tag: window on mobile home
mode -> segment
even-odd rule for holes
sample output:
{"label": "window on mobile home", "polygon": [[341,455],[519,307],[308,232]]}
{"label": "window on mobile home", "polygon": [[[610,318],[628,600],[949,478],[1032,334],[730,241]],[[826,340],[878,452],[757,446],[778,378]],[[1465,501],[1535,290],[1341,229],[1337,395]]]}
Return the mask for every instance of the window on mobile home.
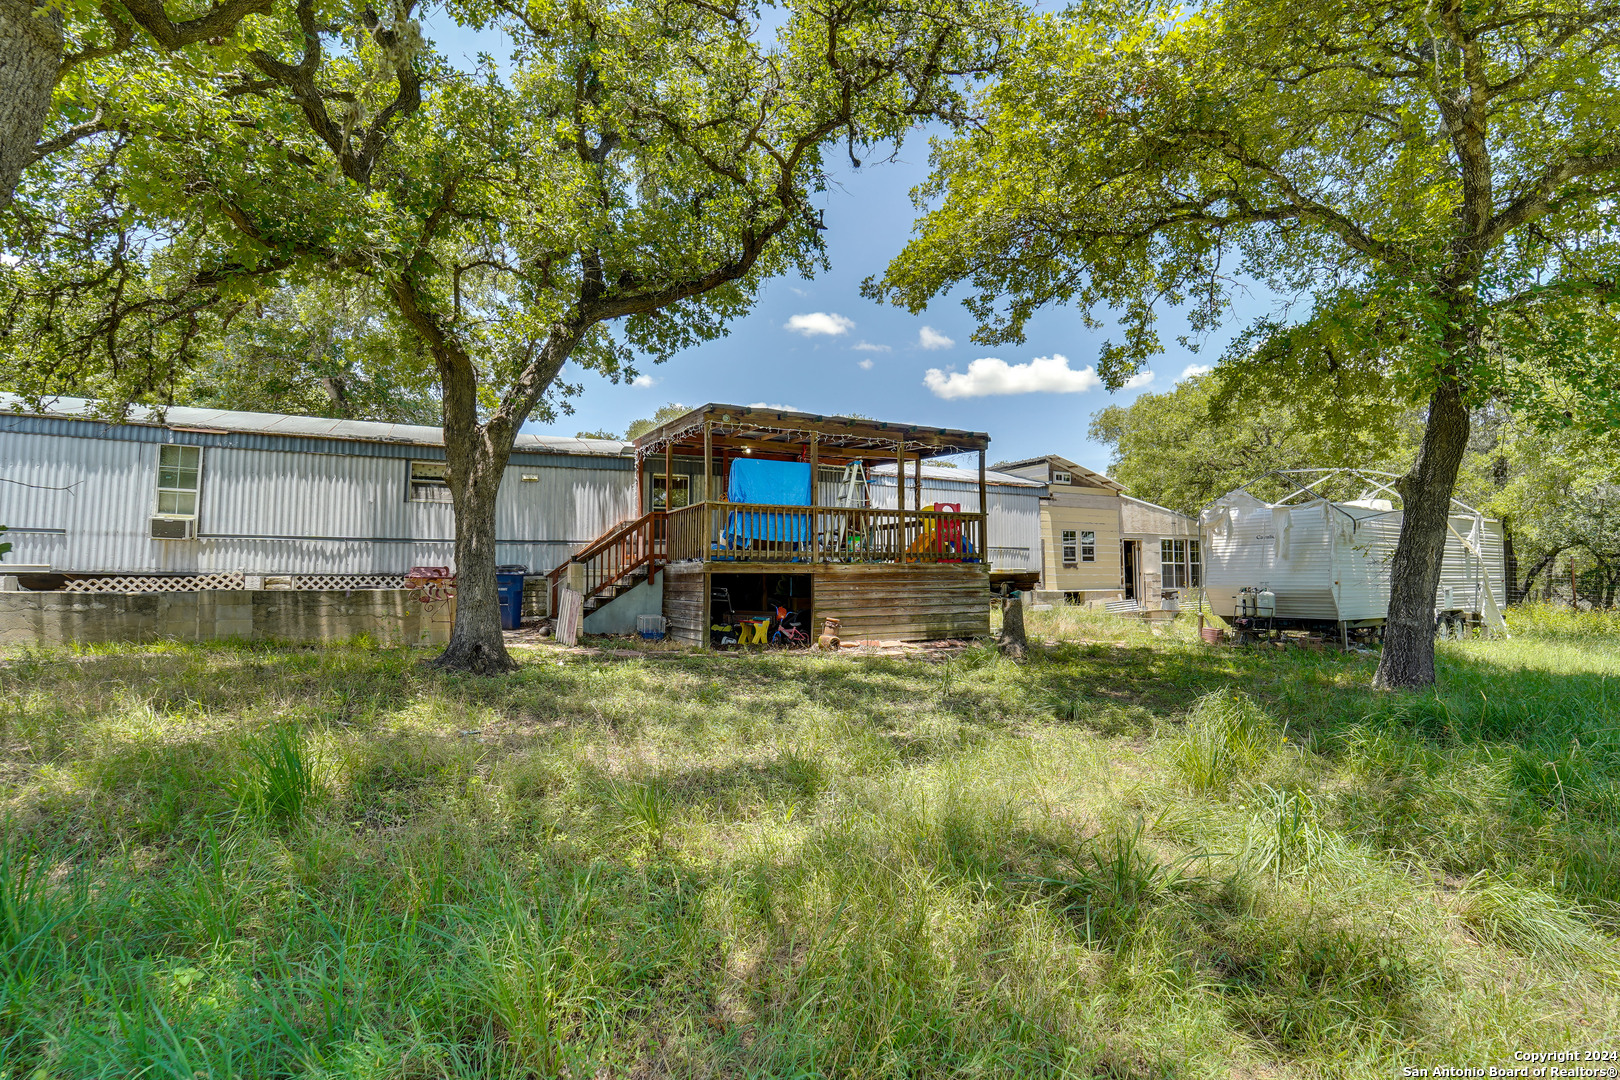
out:
{"label": "window on mobile home", "polygon": [[451,493],[448,484],[448,467],[446,462],[424,461],[411,461],[410,466],[410,501],[448,503],[452,501]]}
{"label": "window on mobile home", "polygon": [[1066,484],[1071,482],[1071,475],[1069,471],[1063,470],[1054,470],[1051,477],[1052,482]]}
{"label": "window on mobile home", "polygon": [[1081,531],[1080,536],[1080,557],[1082,562],[1094,562],[1096,558],[1096,535],[1094,531]]}
{"label": "window on mobile home", "polygon": [[1162,539],[1161,544],[1161,561],[1162,577],[1161,584],[1163,588],[1201,588],[1201,556],[1199,540],[1180,540]]}
{"label": "window on mobile home", "polygon": [[1066,568],[1072,568],[1077,566],[1077,553],[1078,547],[1077,532],[1073,530],[1063,530],[1062,535],[1062,565]]}
{"label": "window on mobile home", "polygon": [[690,504],[690,477],[681,473],[672,476],[656,475],[652,476],[652,509],[657,510],[671,510],[685,507]]}
{"label": "window on mobile home", "polygon": [[157,513],[162,516],[183,517],[195,517],[199,485],[201,449],[195,446],[163,445],[160,449],[157,490]]}

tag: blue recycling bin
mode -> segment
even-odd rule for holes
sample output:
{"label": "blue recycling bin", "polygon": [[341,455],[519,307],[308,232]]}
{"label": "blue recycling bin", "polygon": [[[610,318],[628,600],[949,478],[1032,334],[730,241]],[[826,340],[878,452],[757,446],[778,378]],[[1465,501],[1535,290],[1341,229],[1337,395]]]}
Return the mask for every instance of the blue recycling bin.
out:
{"label": "blue recycling bin", "polygon": [[509,572],[503,567],[497,571],[497,585],[502,627],[508,630],[518,629],[521,621],[525,572]]}

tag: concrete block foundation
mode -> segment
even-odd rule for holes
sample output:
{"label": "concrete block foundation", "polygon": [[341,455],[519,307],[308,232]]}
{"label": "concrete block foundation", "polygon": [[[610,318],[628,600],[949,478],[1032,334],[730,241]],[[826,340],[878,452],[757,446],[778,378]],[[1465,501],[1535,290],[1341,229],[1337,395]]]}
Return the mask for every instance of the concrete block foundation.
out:
{"label": "concrete block foundation", "polygon": [[435,646],[447,642],[454,617],[454,599],[424,605],[412,590],[213,590],[209,591],[129,594],[46,592],[0,592],[0,645],[175,641],[200,642],[233,639],[320,643],[367,635],[381,644]]}

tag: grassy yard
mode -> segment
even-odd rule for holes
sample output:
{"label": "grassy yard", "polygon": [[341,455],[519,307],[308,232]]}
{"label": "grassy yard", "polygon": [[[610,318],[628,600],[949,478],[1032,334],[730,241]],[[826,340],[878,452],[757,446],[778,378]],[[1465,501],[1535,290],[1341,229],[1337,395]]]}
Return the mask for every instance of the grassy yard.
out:
{"label": "grassy yard", "polygon": [[0,1077],[944,1077],[1399,1077],[1402,1066],[1512,1066],[1514,1051],[1620,1050],[1620,620],[1520,612],[1515,641],[1444,643],[1438,694],[1372,693],[1373,656],[1201,647],[1184,625],[1162,635],[1070,609],[1031,617],[1032,634],[1050,642],[1018,665],[981,648],[927,658],[521,650],[522,672],[501,681],[439,676],[408,650],[179,647],[8,654],[0,671]]}

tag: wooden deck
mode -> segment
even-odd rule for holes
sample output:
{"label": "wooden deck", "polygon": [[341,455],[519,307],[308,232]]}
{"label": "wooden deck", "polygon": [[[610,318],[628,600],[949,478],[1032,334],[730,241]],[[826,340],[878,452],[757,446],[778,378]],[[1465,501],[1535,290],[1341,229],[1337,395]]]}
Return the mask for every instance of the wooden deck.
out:
{"label": "wooden deck", "polygon": [[673,639],[707,648],[712,617],[710,598],[715,577],[742,574],[795,574],[811,578],[811,602],[808,625],[811,638],[819,634],[824,618],[835,617],[841,621],[840,636],[845,640],[889,640],[916,641],[989,636],[989,573],[983,563],[939,563],[914,565],[883,563],[786,563],[775,561],[702,562],[695,560],[671,563],[665,568],[664,611]]}

